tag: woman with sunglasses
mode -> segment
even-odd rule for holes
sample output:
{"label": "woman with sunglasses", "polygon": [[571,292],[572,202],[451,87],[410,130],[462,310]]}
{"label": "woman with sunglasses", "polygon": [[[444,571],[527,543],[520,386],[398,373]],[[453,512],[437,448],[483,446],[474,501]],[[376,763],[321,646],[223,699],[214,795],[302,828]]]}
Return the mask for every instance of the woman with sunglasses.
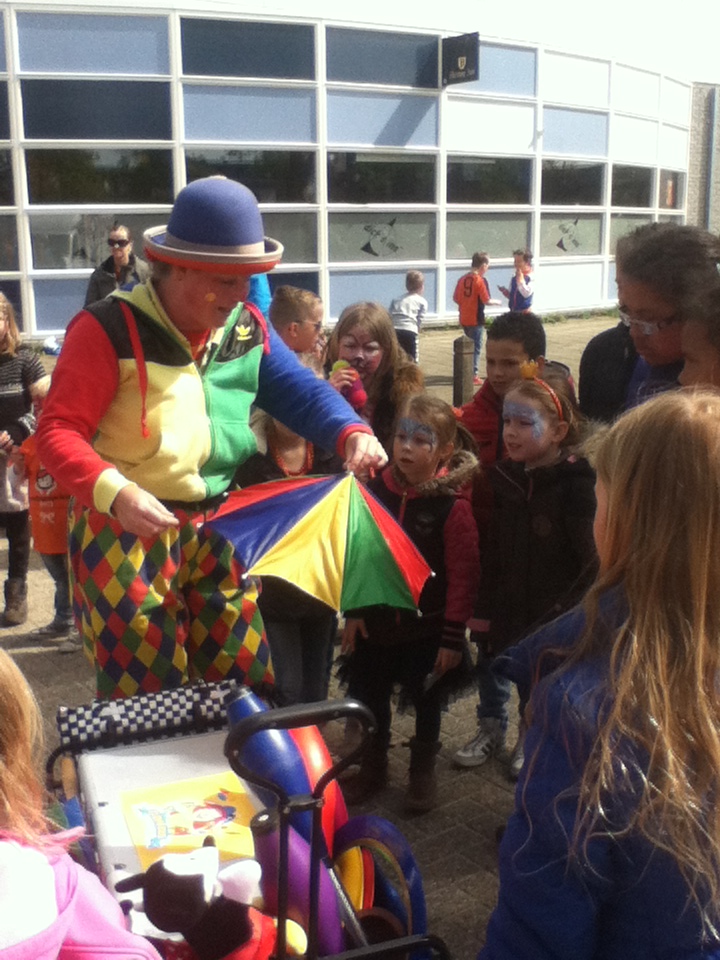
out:
{"label": "woman with sunglasses", "polygon": [[145,281],[149,276],[149,266],[133,253],[133,245],[129,228],[123,225],[115,224],[110,231],[107,243],[111,253],[94,271],[90,278],[85,299],[84,306],[105,298],[110,293],[119,288]]}

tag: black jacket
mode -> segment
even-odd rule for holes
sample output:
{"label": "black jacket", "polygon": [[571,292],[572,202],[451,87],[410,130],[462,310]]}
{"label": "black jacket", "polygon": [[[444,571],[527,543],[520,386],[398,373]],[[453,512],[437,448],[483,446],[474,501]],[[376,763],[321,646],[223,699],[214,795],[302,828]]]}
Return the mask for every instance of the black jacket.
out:
{"label": "black jacket", "polygon": [[84,304],[85,308],[90,304],[103,299],[111,292],[132,282],[140,283],[149,278],[150,269],[147,263],[131,253],[128,264],[123,268],[120,279],[116,280],[114,262],[112,255],[96,268],[91,275],[88,285]]}
{"label": "black jacket", "polygon": [[597,560],[592,531],[595,508],[594,473],[586,459],[569,456],[552,465],[527,471],[522,463],[502,460],[489,471],[494,497],[487,547],[482,559],[482,574],[476,616],[490,622],[490,631],[481,637],[489,653],[496,654],[541,624],[550,621],[576,604],[595,577]]}
{"label": "black jacket", "polygon": [[628,329],[621,321],[618,325],[597,335],[590,340],[582,355],[580,363],[579,401],[581,412],[589,419],[610,423],[625,410],[628,388],[638,357]]}

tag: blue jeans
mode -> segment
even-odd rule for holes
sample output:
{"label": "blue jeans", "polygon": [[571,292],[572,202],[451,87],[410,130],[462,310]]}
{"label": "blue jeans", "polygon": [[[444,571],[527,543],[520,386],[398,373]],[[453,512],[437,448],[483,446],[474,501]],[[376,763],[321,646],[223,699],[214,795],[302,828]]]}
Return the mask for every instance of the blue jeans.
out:
{"label": "blue jeans", "polygon": [[506,678],[498,675],[492,669],[493,658],[485,657],[480,649],[476,667],[476,674],[479,697],[479,704],[477,710],[478,719],[491,718],[500,720],[504,731],[507,727],[508,721],[508,713],[507,706],[512,690],[512,682]]}
{"label": "blue jeans", "polygon": [[55,610],[54,620],[57,625],[73,625],[73,615],[70,595],[69,576],[69,563],[67,554],[43,554],[39,554],[47,570],[50,574],[55,584],[54,606]]}
{"label": "blue jeans", "polygon": [[275,692],[282,706],[327,700],[329,679],[328,666],[329,651],[333,644],[337,628],[337,620],[334,613],[329,612],[316,617],[306,617],[293,620],[264,620],[265,627],[275,673]]}
{"label": "blue jeans", "polygon": [[466,336],[472,340],[474,344],[473,365],[473,373],[476,378],[479,374],[479,363],[483,340],[484,330],[483,324],[470,327],[466,326],[462,328]]}

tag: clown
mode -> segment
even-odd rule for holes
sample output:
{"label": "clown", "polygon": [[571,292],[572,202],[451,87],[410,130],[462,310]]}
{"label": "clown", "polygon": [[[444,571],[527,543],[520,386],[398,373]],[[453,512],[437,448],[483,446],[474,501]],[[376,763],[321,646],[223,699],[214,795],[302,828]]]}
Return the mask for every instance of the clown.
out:
{"label": "clown", "polygon": [[270,271],[280,260],[283,246],[265,235],[255,196],[241,184],[218,176],[192,182],[179,193],[168,224],[145,232],[145,253],[154,266],[151,279],[127,292],[119,290],[77,314],[68,329],[38,436],[40,455],[48,470],[76,497],[70,541],[75,615],[96,669],[98,696],[111,698],[174,687],[196,677],[212,681],[228,677],[250,685],[273,680],[270,658],[256,602],[257,588],[242,578],[229,543],[203,528],[230,486],[236,467],[257,449],[247,419],[253,403],[320,447],[337,450],[349,471],[365,471],[386,462],[384,451],[370,430],[333,389],[298,364],[255,307],[245,302],[251,275]]}

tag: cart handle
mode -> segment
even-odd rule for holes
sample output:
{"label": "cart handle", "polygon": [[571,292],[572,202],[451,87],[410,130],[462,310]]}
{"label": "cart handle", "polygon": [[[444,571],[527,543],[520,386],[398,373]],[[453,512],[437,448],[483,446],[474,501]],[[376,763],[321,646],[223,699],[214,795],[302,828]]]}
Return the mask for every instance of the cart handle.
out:
{"label": "cart handle", "polygon": [[284,789],[272,781],[266,779],[247,767],[240,758],[242,748],[251,737],[264,730],[284,730],[313,725],[331,720],[352,717],[359,721],[363,729],[363,738],[356,748],[329,768],[318,780],[311,795],[314,801],[323,796],[327,784],[358,759],[367,747],[370,736],[376,731],[376,723],[372,712],[359,701],[347,698],[339,701],[327,701],[283,707],[252,714],[240,720],[232,726],[225,741],[224,752],[231,768],[240,778],[269,791],[277,797],[281,806],[287,806],[290,797]]}

